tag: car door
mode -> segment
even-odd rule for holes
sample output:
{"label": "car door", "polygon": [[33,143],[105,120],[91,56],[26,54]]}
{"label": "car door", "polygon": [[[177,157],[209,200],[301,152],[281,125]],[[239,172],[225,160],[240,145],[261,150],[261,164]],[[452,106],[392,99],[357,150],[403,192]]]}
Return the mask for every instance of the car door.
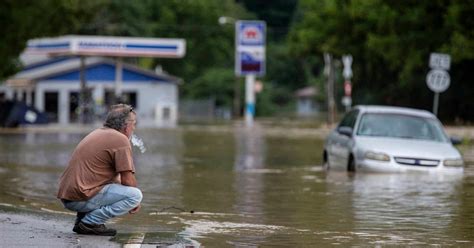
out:
{"label": "car door", "polygon": [[331,144],[328,144],[330,152],[329,160],[330,166],[334,168],[345,169],[347,168],[349,156],[351,152],[353,141],[353,136],[355,124],[359,113],[358,108],[347,113],[342,120],[332,135],[333,135]]}

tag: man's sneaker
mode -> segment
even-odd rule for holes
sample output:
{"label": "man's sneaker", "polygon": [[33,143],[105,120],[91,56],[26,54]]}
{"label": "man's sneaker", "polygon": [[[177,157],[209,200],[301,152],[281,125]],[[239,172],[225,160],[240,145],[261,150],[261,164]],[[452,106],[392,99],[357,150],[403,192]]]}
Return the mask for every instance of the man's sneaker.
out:
{"label": "man's sneaker", "polygon": [[75,225],[79,224],[80,221],[84,218],[87,213],[88,212],[77,212],[75,223]]}
{"label": "man's sneaker", "polygon": [[115,236],[116,234],[116,230],[114,229],[108,228],[103,224],[86,224],[82,222],[79,222],[78,224],[74,226],[73,231],[79,234],[93,235],[108,236]]}
{"label": "man's sneaker", "polygon": [[76,231],[78,227],[77,227],[78,225],[85,216],[88,213],[84,212],[77,212],[76,219],[74,225],[73,231],[76,232],[75,229]]}

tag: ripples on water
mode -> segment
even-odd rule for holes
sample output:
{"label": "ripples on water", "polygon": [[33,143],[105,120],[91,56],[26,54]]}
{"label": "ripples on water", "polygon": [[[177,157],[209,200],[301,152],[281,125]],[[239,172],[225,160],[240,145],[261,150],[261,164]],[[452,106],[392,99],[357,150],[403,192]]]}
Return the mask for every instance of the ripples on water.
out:
{"label": "ripples on water", "polygon": [[[142,211],[136,215],[114,219],[112,224],[119,229],[120,235],[114,240],[124,243],[137,238],[148,244],[181,244],[192,246],[220,247],[229,246],[281,246],[285,247],[318,246],[461,246],[472,247],[474,238],[474,222],[470,216],[474,216],[474,171],[469,167],[465,173],[452,175],[422,173],[410,174],[354,174],[343,172],[325,172],[319,164],[323,141],[309,137],[296,138],[263,135],[259,127],[250,131],[238,127],[232,133],[173,130],[144,130],[139,133],[143,140],[134,135],[130,142],[142,152],[134,154],[138,182],[144,194]],[[64,210],[55,198],[56,183],[75,146],[85,134],[66,135],[44,134],[15,134],[0,138],[0,208],[32,209],[64,216],[73,221],[72,213]]]}

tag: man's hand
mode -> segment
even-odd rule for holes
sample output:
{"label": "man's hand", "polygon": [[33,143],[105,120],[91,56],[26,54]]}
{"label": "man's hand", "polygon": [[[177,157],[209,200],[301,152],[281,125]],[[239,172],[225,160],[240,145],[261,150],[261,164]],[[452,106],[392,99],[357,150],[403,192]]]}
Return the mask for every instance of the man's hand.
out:
{"label": "man's hand", "polygon": [[134,174],[130,171],[123,171],[125,172],[120,172],[121,182],[121,184],[126,186],[137,187],[137,183]]}
{"label": "man's hand", "polygon": [[133,209],[129,211],[129,214],[134,214],[138,212],[140,210],[141,206],[142,205],[139,205]]}

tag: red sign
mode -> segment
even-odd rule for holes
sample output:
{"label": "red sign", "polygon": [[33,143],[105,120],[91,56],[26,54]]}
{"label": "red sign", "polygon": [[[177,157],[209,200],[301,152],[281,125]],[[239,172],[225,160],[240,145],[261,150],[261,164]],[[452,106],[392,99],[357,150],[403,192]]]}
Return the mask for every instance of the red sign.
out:
{"label": "red sign", "polygon": [[345,81],[344,84],[344,88],[345,96],[351,96],[352,89],[351,82],[349,81]]}
{"label": "red sign", "polygon": [[246,29],[248,30],[244,30],[244,34],[246,39],[255,39],[257,36],[257,31],[254,29]]}

